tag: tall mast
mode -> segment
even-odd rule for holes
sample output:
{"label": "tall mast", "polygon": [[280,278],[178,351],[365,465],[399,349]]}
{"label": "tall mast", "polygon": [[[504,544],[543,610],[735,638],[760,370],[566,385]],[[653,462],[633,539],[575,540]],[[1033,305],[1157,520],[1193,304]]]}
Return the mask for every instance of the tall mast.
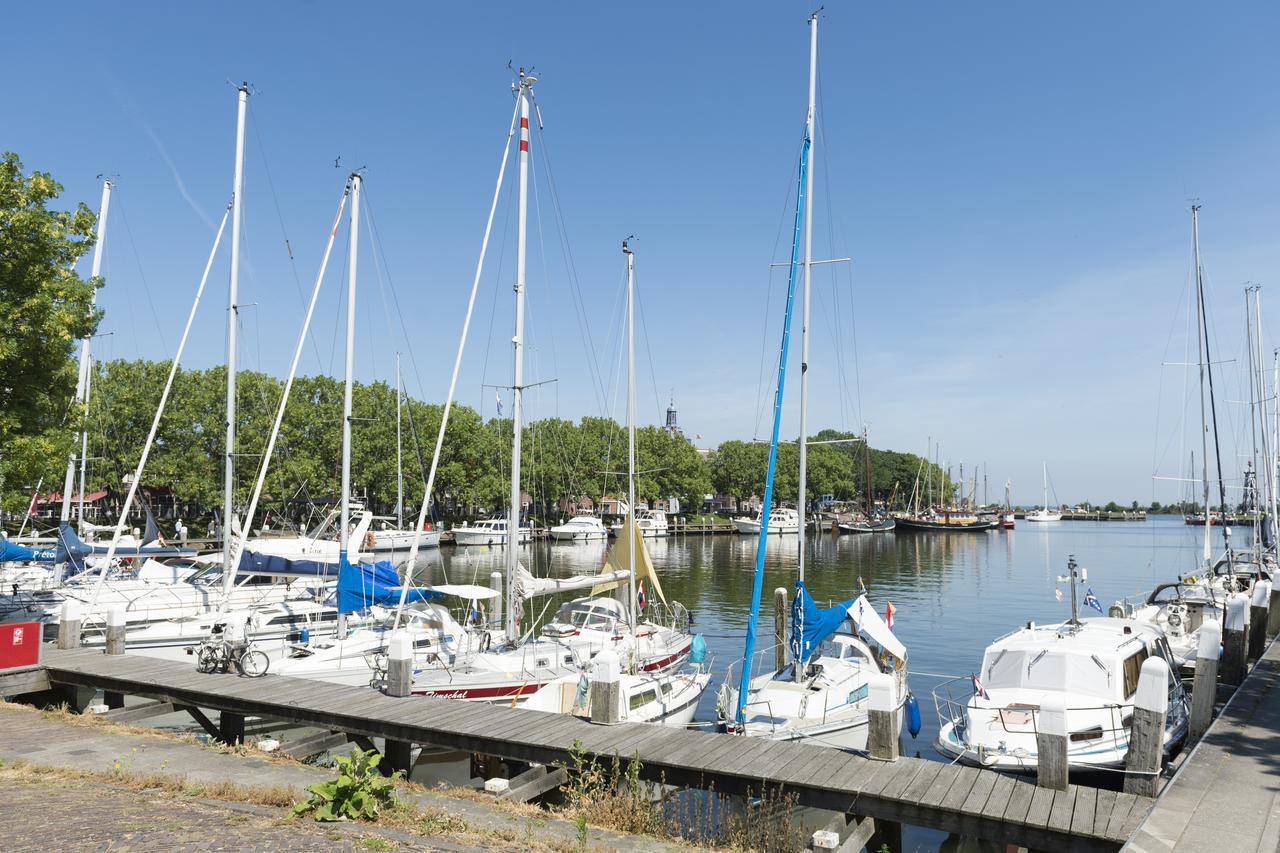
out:
{"label": "tall mast", "polygon": [[396,504],[397,530],[403,530],[403,506],[404,484],[402,465],[401,434],[401,409],[402,397],[400,353],[396,352],[396,425],[397,447],[396,459],[397,463],[397,500]]}
{"label": "tall mast", "polygon": [[1193,236],[1193,261],[1196,284],[1197,331],[1200,387],[1200,405],[1202,424],[1202,471],[1204,510],[1203,561],[1206,566],[1211,562],[1211,514],[1207,443],[1208,439],[1208,425],[1205,402],[1206,355],[1205,351],[1207,342],[1202,331],[1205,327],[1203,312],[1202,281],[1198,235],[1198,215],[1199,205],[1191,205]]}
{"label": "tall mast", "polygon": [[1047,462],[1042,462],[1042,474],[1043,496],[1043,507],[1046,514],[1048,513],[1047,494]]}
{"label": "tall mast", "polygon": [[515,332],[513,338],[513,361],[512,414],[513,426],[511,468],[511,495],[508,518],[506,566],[507,571],[506,584],[507,597],[506,631],[509,641],[517,639],[517,614],[514,607],[517,570],[521,500],[521,438],[524,342],[523,338],[527,236],[527,207],[529,140],[529,104],[532,88],[537,78],[527,74],[520,68],[517,93],[520,121],[518,187],[518,219],[515,294]]}
{"label": "tall mast", "polygon": [[[82,339],[76,395],[76,402],[82,407],[81,446],[79,465],[79,492],[77,516],[79,522],[83,524],[84,512],[84,496],[86,473],[88,414],[92,363],[90,349],[90,336]],[[100,275],[110,197],[113,184],[109,179],[104,178],[91,271],[92,278],[96,279]],[[76,461],[74,449],[69,456],[63,491],[61,521],[66,522],[70,519],[70,506]],[[96,305],[96,286],[91,293],[91,305]]]}
{"label": "tall mast", "polygon": [[[1258,461],[1257,410],[1258,402],[1261,397],[1255,359],[1255,342],[1253,337],[1252,306],[1251,295],[1253,291],[1253,286],[1245,286],[1247,369],[1249,379],[1250,457],[1245,480],[1244,507],[1251,513],[1250,530],[1254,549],[1258,549],[1260,538],[1260,522],[1258,494]],[[1252,494],[1250,490],[1250,479],[1252,479]]]}
{"label": "tall mast", "polygon": [[350,521],[352,414],[356,297],[360,200],[362,184],[362,177],[358,171],[351,174],[351,201],[348,242],[348,287],[347,298],[345,368],[342,429],[341,488],[341,523],[339,539],[339,572],[348,564],[348,554],[350,547]]}
{"label": "tall mast", "polygon": [[[1266,467],[1266,473],[1262,483],[1267,491],[1266,506],[1259,508],[1271,518],[1270,530],[1273,542],[1276,534],[1274,510],[1275,506],[1275,474],[1274,467],[1271,463],[1271,454],[1274,449],[1268,434],[1268,401],[1265,394],[1265,379],[1264,356],[1262,343],[1260,294],[1261,286],[1255,286],[1254,291],[1255,298],[1254,315],[1254,343],[1256,354],[1254,359],[1257,381],[1259,407],[1259,424],[1262,449],[1262,465]],[[1255,464],[1255,476],[1259,468]]]}
{"label": "tall mast", "polygon": [[[807,487],[807,431],[810,292],[812,261],[812,224],[813,148],[815,133],[818,18],[816,12],[810,16],[810,47],[807,115],[806,119],[805,142],[809,149],[809,165],[805,175],[804,196],[804,261],[801,336],[799,435],[798,556],[798,580],[803,583],[805,576]],[[770,506],[762,509],[761,523],[767,528]],[[796,666],[796,680],[801,678],[801,667]]]}
{"label": "tall mast", "polygon": [[627,273],[627,326],[628,382],[627,416],[628,420],[628,505],[631,516],[630,523],[625,531],[628,542],[629,596],[628,606],[633,636],[639,619],[637,607],[635,559],[635,539],[636,507],[635,480],[636,459],[635,440],[635,368],[634,345],[634,256],[628,245],[628,240],[623,240],[622,250],[626,257]]}
{"label": "tall mast", "polygon": [[224,574],[224,592],[228,592],[233,573],[230,563],[232,556],[232,520],[235,516],[234,504],[236,427],[236,387],[238,311],[238,289],[243,192],[243,164],[246,116],[249,88],[247,83],[242,83],[238,90],[237,124],[232,204],[232,233],[227,323],[226,396],[226,418],[222,531],[222,547]]}

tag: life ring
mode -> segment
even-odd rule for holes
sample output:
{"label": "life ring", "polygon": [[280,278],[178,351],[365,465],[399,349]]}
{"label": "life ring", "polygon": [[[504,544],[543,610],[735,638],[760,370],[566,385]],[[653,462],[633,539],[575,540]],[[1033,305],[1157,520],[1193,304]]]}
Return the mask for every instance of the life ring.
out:
{"label": "life ring", "polygon": [[371,549],[375,547],[377,541],[375,532],[369,529],[364,536],[364,547],[367,549]]}

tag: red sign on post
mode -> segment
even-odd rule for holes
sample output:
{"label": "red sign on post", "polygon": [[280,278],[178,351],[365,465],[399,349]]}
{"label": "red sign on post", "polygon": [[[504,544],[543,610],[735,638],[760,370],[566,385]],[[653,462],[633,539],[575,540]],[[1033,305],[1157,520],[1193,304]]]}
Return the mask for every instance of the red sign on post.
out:
{"label": "red sign on post", "polygon": [[11,669],[35,666],[40,663],[41,645],[41,624],[36,622],[0,624],[0,672]]}

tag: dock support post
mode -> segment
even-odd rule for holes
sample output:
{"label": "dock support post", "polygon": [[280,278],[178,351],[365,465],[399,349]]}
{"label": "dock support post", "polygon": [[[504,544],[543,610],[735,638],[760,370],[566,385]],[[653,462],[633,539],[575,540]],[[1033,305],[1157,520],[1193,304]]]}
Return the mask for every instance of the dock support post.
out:
{"label": "dock support post", "polygon": [[594,658],[591,665],[590,690],[590,710],[592,723],[613,724],[620,722],[621,715],[620,662],[616,653],[610,650],[604,650]]}
{"label": "dock support post", "polygon": [[1251,599],[1248,642],[1249,646],[1249,657],[1255,660],[1260,659],[1265,651],[1266,641],[1266,628],[1268,620],[1268,611],[1271,594],[1271,582],[1266,580],[1259,580],[1255,585]]}
{"label": "dock support post", "polygon": [[787,605],[788,591],[783,587],[777,587],[774,593],[775,641],[775,670],[780,670],[785,667],[787,658],[787,623],[788,609]]}
{"label": "dock support post", "polygon": [[1271,588],[1267,624],[1267,631],[1268,635],[1273,637],[1280,633],[1280,585],[1272,584]]}
{"label": "dock support post", "polygon": [[1129,746],[1126,756],[1124,792],[1140,796],[1155,797],[1159,792],[1159,776],[1163,755],[1163,746],[1169,694],[1170,670],[1167,662],[1162,658],[1152,657],[1143,662],[1134,699],[1135,706],[1130,729]]}
{"label": "dock support post", "polygon": [[[489,575],[489,587],[498,594],[492,601],[499,602],[503,601],[502,593],[503,591],[503,573],[494,571]],[[499,607],[490,608],[488,614],[488,623],[490,628],[500,627],[501,623],[501,608]]]}
{"label": "dock support post", "polygon": [[62,603],[58,632],[57,648],[62,649],[73,649],[80,647],[81,637],[81,623],[82,617],[80,603],[74,600],[67,600]]}
{"label": "dock support post", "polygon": [[1195,741],[1202,737],[1210,725],[1215,704],[1222,632],[1221,624],[1214,619],[1203,623],[1199,630],[1198,639],[1199,643],[1195,665],[1189,735],[1189,741]]}
{"label": "dock support post", "polygon": [[897,683],[893,676],[885,673],[875,673],[868,678],[868,754],[875,759],[894,761],[899,757],[899,726],[894,724],[899,721],[898,708]]}
{"label": "dock support post", "polygon": [[238,745],[244,743],[245,719],[243,715],[225,711],[220,714],[218,727],[220,741],[227,745]]}
{"label": "dock support post", "polygon": [[396,633],[389,642],[388,665],[385,694],[393,697],[406,697],[410,695],[413,666],[413,651],[411,637],[402,631]]}
{"label": "dock support post", "polygon": [[384,744],[383,759],[379,764],[379,768],[384,775],[390,775],[396,771],[403,771],[406,776],[410,773],[412,766],[412,743],[396,740],[386,739]]}
{"label": "dock support post", "polygon": [[1066,790],[1068,786],[1069,769],[1068,754],[1068,737],[1065,699],[1059,694],[1050,693],[1042,699],[1037,717],[1036,736],[1037,760],[1037,786],[1055,790]]}
{"label": "dock support post", "polygon": [[120,655],[125,653],[125,611],[122,605],[114,605],[108,608],[106,615],[106,632],[105,653],[111,655]]}
{"label": "dock support post", "polygon": [[1242,593],[1235,593],[1227,601],[1226,618],[1223,627],[1223,651],[1220,678],[1223,683],[1232,686],[1239,686],[1247,673],[1247,651],[1246,640],[1249,624],[1249,597]]}

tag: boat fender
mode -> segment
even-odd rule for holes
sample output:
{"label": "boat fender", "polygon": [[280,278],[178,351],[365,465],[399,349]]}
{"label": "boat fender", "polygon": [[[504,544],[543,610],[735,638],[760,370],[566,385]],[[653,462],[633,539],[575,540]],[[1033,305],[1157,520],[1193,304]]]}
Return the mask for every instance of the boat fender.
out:
{"label": "boat fender", "polygon": [[699,633],[694,635],[691,644],[691,648],[689,658],[689,662],[693,664],[701,664],[705,662],[707,653],[707,645],[703,635]]}
{"label": "boat fender", "polygon": [[490,632],[486,631],[482,636],[480,644],[480,652],[488,652],[491,646],[492,636]]}
{"label": "boat fender", "polygon": [[309,644],[310,636],[309,627],[304,626],[301,629],[299,636],[299,642],[304,646]]}
{"label": "boat fender", "polygon": [[908,730],[912,737],[916,738],[922,728],[921,713],[918,701],[913,694],[909,694],[906,702],[907,722]]}

